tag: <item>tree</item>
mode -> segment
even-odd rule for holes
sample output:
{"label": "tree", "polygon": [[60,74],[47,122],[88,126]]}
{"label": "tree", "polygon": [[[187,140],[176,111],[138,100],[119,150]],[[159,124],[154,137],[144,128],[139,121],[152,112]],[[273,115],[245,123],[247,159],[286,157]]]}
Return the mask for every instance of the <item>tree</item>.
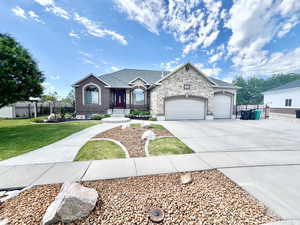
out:
{"label": "tree", "polygon": [[233,84],[240,87],[237,92],[237,104],[254,104],[254,105],[263,103],[263,96],[262,92],[275,88],[297,79],[300,79],[300,74],[275,74],[270,77],[265,79],[254,77],[248,78],[250,79],[245,79],[241,76],[237,77],[233,82]]}
{"label": "tree", "polygon": [[30,97],[40,97],[43,92],[42,82],[44,81],[44,75],[39,69],[37,64],[29,52],[29,51],[22,47],[14,38],[9,35],[0,33],[0,97],[0,108],[7,105],[14,103],[18,101],[24,101],[29,100]]}
{"label": "tree", "polygon": [[74,103],[75,99],[75,92],[73,88],[71,91],[70,89],[70,91],[66,97],[62,99],[63,102],[72,103]]}
{"label": "tree", "polygon": [[42,96],[42,101],[49,101],[54,102],[58,101],[58,96],[57,92],[52,92],[54,93],[50,93],[43,95]]}

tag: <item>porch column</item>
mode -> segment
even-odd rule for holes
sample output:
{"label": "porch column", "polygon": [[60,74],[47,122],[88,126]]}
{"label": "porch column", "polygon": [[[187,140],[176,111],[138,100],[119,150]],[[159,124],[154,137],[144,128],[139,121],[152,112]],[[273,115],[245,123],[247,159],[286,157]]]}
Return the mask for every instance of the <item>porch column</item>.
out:
{"label": "porch column", "polygon": [[130,89],[126,89],[126,109],[128,105],[128,109],[130,107],[131,99],[131,93]]}

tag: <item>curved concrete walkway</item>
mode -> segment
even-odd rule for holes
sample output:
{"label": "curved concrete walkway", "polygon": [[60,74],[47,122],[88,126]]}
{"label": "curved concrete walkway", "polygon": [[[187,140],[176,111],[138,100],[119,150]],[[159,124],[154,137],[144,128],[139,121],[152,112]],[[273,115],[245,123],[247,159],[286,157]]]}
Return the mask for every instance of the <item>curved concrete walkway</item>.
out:
{"label": "curved concrete walkway", "polygon": [[6,160],[0,161],[0,166],[18,165],[33,164],[48,163],[67,162],[71,162],[75,157],[77,153],[80,149],[89,139],[93,137],[97,134],[105,131],[112,128],[121,125],[119,124],[100,124],[85,129],[69,136],[61,140],[49,145],[33,151],[11,158]]}

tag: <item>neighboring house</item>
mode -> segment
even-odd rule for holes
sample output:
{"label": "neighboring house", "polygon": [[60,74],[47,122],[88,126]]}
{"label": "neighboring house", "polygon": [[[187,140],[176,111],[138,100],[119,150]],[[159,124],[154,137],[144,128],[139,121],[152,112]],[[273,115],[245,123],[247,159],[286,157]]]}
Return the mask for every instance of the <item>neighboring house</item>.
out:
{"label": "neighboring house", "polygon": [[183,65],[171,72],[167,72],[148,70],[125,69],[108,74],[102,75],[98,77],[91,74],[74,84],[75,90],[75,109],[78,118],[89,118],[93,114],[99,113],[120,114],[127,114],[132,109],[149,110],[153,116],[161,120],[206,119],[216,119],[231,118],[236,99],[236,91],[237,87],[223,81],[207,76],[190,63]]}
{"label": "neighboring house", "polygon": [[300,109],[300,79],[293,81],[286,84],[270,90],[269,91],[263,92],[264,98],[264,104],[270,106],[271,112],[284,113],[289,113],[294,114],[296,109]]}

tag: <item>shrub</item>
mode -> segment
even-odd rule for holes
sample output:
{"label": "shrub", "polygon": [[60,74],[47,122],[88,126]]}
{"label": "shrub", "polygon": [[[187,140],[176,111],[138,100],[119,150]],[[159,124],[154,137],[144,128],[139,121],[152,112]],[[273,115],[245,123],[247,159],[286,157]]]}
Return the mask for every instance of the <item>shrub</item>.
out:
{"label": "shrub", "polygon": [[74,116],[70,113],[66,113],[65,115],[65,119],[72,119],[73,117]]}
{"label": "shrub", "polygon": [[93,114],[91,118],[93,120],[102,120],[103,116],[104,115],[98,114]]}
{"label": "shrub", "polygon": [[105,114],[104,113],[103,118],[107,118],[112,116],[109,114]]}
{"label": "shrub", "polygon": [[130,112],[131,115],[150,115],[150,112],[146,111],[144,111],[137,109],[131,109]]}
{"label": "shrub", "polygon": [[61,107],[60,110],[60,117],[61,119],[65,119],[66,111],[64,107]]}
{"label": "shrub", "polygon": [[157,121],[157,118],[155,117],[150,117],[149,120],[152,121]]}
{"label": "shrub", "polygon": [[110,117],[112,115],[106,114],[93,114],[91,118],[93,120],[102,120],[102,119]]}
{"label": "shrub", "polygon": [[39,118],[35,118],[31,119],[31,122],[38,123],[42,123],[45,121],[43,119]]}

